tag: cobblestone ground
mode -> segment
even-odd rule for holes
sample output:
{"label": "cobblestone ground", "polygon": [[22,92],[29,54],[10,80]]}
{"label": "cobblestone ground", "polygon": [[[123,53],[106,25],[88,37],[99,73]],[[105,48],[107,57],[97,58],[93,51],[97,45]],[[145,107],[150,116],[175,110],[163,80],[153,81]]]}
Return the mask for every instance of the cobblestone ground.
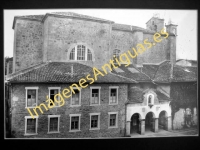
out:
{"label": "cobblestone ground", "polygon": [[167,131],[162,129],[158,129],[160,130],[156,133],[152,132],[153,131],[147,130],[145,133],[145,135],[141,135],[137,133],[132,133],[131,136],[132,138],[145,137],[167,137],[182,136],[198,136],[198,130],[195,128],[191,128],[193,129],[180,130],[172,131],[174,130],[170,131]]}

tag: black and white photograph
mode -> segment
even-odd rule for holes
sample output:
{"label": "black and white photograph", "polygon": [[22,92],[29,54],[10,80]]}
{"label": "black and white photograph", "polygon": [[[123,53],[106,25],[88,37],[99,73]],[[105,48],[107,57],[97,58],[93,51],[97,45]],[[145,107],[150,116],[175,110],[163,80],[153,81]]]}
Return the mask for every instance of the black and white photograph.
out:
{"label": "black and white photograph", "polygon": [[11,139],[112,139],[170,137],[198,137],[198,105],[197,84],[198,74],[197,45],[197,18],[198,10],[184,9],[88,9],[3,9],[4,19],[4,86],[5,138]]}

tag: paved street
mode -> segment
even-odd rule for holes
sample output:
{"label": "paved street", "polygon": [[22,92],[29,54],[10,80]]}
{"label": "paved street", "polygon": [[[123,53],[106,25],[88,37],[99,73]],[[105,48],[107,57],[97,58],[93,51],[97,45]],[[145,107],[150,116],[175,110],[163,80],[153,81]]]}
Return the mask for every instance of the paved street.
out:
{"label": "paved street", "polygon": [[142,137],[140,138],[149,137],[167,137],[182,136],[198,136],[198,130],[194,128],[192,129],[178,130],[172,131],[174,130],[170,131],[167,131],[162,129],[158,129],[160,130],[156,133],[153,132],[149,130],[145,131],[145,135],[141,135],[137,133],[132,133],[131,136],[132,138],[136,137],[137,138]]}

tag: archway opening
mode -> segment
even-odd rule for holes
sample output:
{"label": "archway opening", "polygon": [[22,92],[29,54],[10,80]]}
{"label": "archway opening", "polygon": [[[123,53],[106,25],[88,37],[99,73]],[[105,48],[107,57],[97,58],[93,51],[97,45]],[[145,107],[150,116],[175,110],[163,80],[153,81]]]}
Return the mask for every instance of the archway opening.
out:
{"label": "archway opening", "polygon": [[150,112],[146,114],[145,121],[145,131],[153,131],[154,127],[154,114],[151,112]]}
{"label": "archway opening", "polygon": [[131,120],[131,125],[130,129],[131,129],[130,133],[139,133],[139,132],[140,128],[139,130],[140,124],[140,120],[139,122],[140,116],[138,113],[136,113],[132,115]]}
{"label": "archway opening", "polygon": [[159,115],[159,119],[158,123],[159,125],[159,129],[167,130],[167,112],[165,111],[161,111]]}

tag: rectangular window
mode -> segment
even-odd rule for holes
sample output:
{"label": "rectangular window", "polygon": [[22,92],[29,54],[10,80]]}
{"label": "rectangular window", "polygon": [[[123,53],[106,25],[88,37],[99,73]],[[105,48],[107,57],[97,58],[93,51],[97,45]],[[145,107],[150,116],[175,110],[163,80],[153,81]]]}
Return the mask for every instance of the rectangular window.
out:
{"label": "rectangular window", "polygon": [[33,116],[36,118],[34,119],[33,120],[31,116],[25,116],[25,135],[33,135],[37,134],[37,128],[38,120],[38,116]]}
{"label": "rectangular window", "polygon": [[36,119],[27,119],[27,133],[35,133],[36,131]]}
{"label": "rectangular window", "polygon": [[36,105],[36,90],[32,89],[34,90],[27,90],[27,106],[30,107]]}
{"label": "rectangular window", "polygon": [[110,126],[116,126],[116,114],[111,114],[110,117]]}
{"label": "rectangular window", "polygon": [[90,130],[93,130],[100,129],[100,113],[90,113]]}
{"label": "rectangular window", "polygon": [[81,45],[78,45],[77,48],[77,60],[85,60],[85,46]]}
{"label": "rectangular window", "polygon": [[37,103],[38,99],[37,101],[38,95],[38,87],[25,87],[26,91],[26,107],[33,107],[37,106]]}
{"label": "rectangular window", "polygon": [[98,115],[93,115],[95,116],[91,116],[91,128],[98,128]]}
{"label": "rectangular window", "polygon": [[98,104],[99,102],[98,103],[99,97],[99,89],[92,89],[92,104]]}
{"label": "rectangular window", "polygon": [[72,117],[71,120],[71,130],[78,130],[79,118],[80,117]]}
{"label": "rectangular window", "polygon": [[80,87],[80,92],[77,88],[73,87],[73,89],[75,93],[76,94],[72,93],[72,90],[71,92],[72,96],[71,97],[71,102],[70,106],[72,107],[76,106],[80,106],[81,104],[81,89]]}
{"label": "rectangular window", "polygon": [[91,98],[90,105],[99,105],[100,103],[100,87],[90,87],[91,89]]}
{"label": "rectangular window", "polygon": [[[54,96],[59,93],[60,93],[60,87],[50,87],[48,88],[49,90],[49,95],[50,99],[54,102],[55,106],[59,106],[59,104],[54,100]],[[61,97],[57,96],[56,98],[59,102],[60,99],[59,98]],[[50,106],[54,105],[52,104],[54,103],[50,103]]]}
{"label": "rectangular window", "polygon": [[110,86],[109,89],[109,103],[110,105],[117,104],[118,104],[118,86]]}
{"label": "rectangular window", "polygon": [[48,115],[48,133],[58,133],[59,131],[59,125],[60,119],[60,115]]}
{"label": "rectangular window", "polygon": [[76,131],[80,131],[80,118],[81,114],[70,114],[70,131],[72,132]]}
{"label": "rectangular window", "polygon": [[110,112],[108,113],[109,117],[109,126],[108,124],[109,128],[117,128],[118,117],[118,113],[116,112]]}

